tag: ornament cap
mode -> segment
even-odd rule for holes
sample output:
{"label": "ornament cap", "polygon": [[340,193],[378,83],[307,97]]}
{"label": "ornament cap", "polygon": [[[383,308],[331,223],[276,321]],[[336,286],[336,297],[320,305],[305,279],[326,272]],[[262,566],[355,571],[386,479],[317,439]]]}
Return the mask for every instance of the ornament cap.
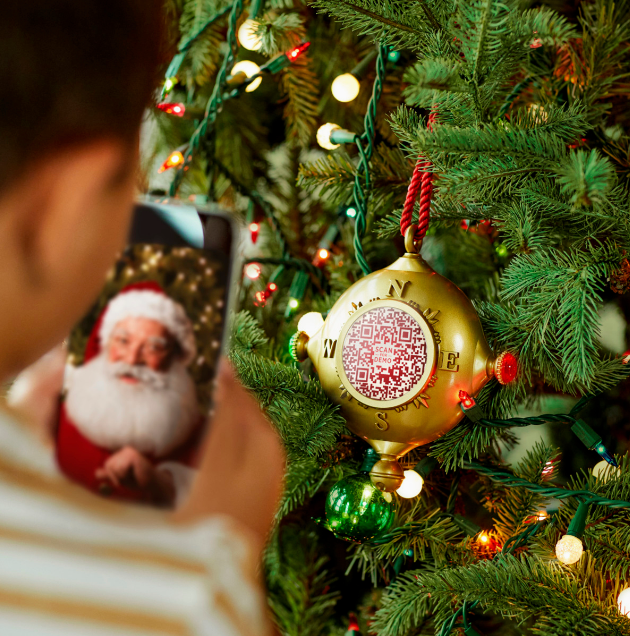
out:
{"label": "ornament cap", "polygon": [[308,355],[307,349],[307,345],[309,341],[309,337],[304,331],[299,331],[293,334],[289,342],[289,352],[293,360],[298,362],[302,362],[307,359]]}

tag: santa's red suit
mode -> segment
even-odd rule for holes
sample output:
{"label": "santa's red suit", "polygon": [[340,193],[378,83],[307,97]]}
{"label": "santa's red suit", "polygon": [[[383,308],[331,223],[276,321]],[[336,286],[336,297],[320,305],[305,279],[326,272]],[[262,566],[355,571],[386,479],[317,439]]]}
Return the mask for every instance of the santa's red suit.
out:
{"label": "santa's red suit", "polygon": [[[111,432],[105,427],[96,428],[84,417],[81,424],[78,416],[74,422],[72,415],[72,402],[69,392],[73,390],[73,382],[71,374],[67,400],[60,405],[56,439],[56,456],[59,467],[69,478],[102,495],[137,501],[145,499],[146,495],[139,489],[113,485],[109,480],[97,478],[96,473],[112,455],[126,445],[137,447],[132,438],[127,439],[124,429]],[[182,307],[166,295],[157,283],[149,282],[130,285],[113,298],[100,315],[92,331],[85,350],[84,363],[75,373],[98,358],[104,358],[104,348],[113,329],[121,319],[129,317],[149,318],[162,323],[176,339],[183,353],[184,359],[183,365],[187,366],[195,355],[196,349],[192,326]],[[162,436],[162,442],[156,442],[152,451],[146,449],[152,447],[151,440],[144,439],[145,448],[137,448],[156,467],[163,467],[172,474],[178,500],[182,496],[181,490],[189,487],[197,461],[200,438],[203,433],[205,419],[198,414],[195,397],[195,414],[184,424],[182,433],[169,431],[163,434],[156,432],[156,436]],[[112,400],[112,395],[102,395],[99,399]]]}

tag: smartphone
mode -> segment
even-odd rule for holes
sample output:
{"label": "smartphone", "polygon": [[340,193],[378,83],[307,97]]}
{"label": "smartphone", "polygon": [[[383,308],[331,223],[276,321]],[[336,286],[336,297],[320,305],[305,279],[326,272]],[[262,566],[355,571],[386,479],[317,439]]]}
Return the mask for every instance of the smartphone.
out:
{"label": "smartphone", "polygon": [[146,200],[135,206],[129,241],[108,274],[97,301],[73,329],[68,340],[68,358],[58,413],[55,441],[57,463],[66,476],[101,496],[175,508],[185,497],[195,477],[202,440],[206,432],[216,370],[226,333],[236,232],[229,216],[211,208],[201,209],[163,198]]}

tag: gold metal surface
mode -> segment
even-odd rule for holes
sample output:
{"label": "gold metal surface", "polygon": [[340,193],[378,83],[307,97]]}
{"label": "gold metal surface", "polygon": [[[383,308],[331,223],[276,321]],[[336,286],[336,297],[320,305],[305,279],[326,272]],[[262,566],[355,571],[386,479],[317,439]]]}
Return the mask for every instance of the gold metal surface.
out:
{"label": "gold metal surface", "polygon": [[[374,483],[383,483],[386,491],[396,490],[397,472],[390,464],[415,447],[431,442],[453,428],[464,417],[459,405],[459,391],[463,390],[474,396],[494,374],[494,356],[487,343],[477,314],[471,302],[459,288],[430,268],[418,254],[407,253],[388,267],[364,277],[346,291],[331,310],[323,326],[305,345],[325,391],[340,408],[349,429],[370,443],[382,458],[389,461],[387,470],[382,467],[373,478]],[[366,311],[377,306],[403,307],[419,324],[432,349],[432,359],[428,355],[426,371],[413,390],[394,401],[377,401],[362,396],[348,381],[341,362],[344,337],[353,322]]]}

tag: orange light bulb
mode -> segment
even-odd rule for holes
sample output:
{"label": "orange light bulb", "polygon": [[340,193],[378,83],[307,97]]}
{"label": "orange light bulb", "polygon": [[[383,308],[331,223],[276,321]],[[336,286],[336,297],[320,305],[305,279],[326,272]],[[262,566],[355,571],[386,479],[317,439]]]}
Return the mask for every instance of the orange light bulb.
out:
{"label": "orange light bulb", "polygon": [[160,173],[164,171],[179,165],[184,162],[184,156],[180,151],[176,150],[171,153],[159,169],[158,172]]}

